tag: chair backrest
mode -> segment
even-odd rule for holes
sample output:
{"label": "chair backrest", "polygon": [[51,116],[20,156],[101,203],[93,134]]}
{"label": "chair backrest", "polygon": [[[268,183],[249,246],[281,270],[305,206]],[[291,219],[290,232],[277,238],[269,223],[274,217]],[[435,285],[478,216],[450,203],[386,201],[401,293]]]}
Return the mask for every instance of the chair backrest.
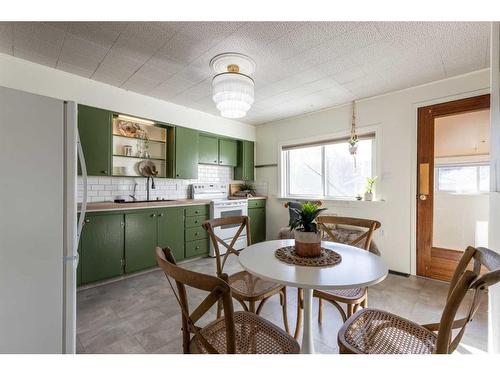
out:
{"label": "chair backrest", "polygon": [[[485,248],[480,248],[468,247],[461,258],[450,283],[446,304],[442,314],[438,329],[438,335],[435,352],[441,354],[452,353],[458,345],[464,333],[467,323],[472,320],[479,306],[482,297],[487,291],[488,287],[497,283],[500,281],[500,254]],[[466,317],[459,319],[455,319],[457,313],[469,290],[474,291]],[[452,329],[461,329],[456,336],[452,339]],[[488,271],[481,274],[481,267],[483,267]]]}
{"label": "chair backrest", "polygon": [[360,247],[366,250],[369,250],[374,231],[381,227],[381,223],[375,220],[359,218],[344,217],[329,215],[320,215],[316,219],[319,229],[323,231],[332,241],[341,242],[333,232],[331,228],[327,225],[343,225],[347,226],[368,229],[347,244]]}
{"label": "chair backrest", "polygon": [[[222,277],[217,277],[188,270],[177,266],[175,259],[170,248],[163,249],[157,246],[156,251],[156,258],[159,265],[164,272],[180,305],[182,318],[183,346],[184,353],[190,353],[189,346],[192,335],[197,335],[200,343],[204,346],[208,353],[219,353],[207,340],[200,332],[200,327],[196,326],[196,322],[215,304],[222,300],[224,314],[226,334],[226,347],[227,353],[235,353],[236,347],[235,335],[234,314],[232,299],[231,290],[227,282],[227,274]],[[208,296],[190,313],[185,285],[194,288],[209,292]],[[171,283],[170,278],[175,279],[177,292]]]}
{"label": "chair backrest", "polygon": [[[223,270],[228,257],[231,254],[238,256],[239,252],[233,248],[235,244],[242,232],[246,229],[247,246],[249,246],[251,242],[250,227],[248,216],[228,216],[221,218],[208,220],[203,223],[202,226],[208,233],[212,242],[215,251],[216,257],[217,274],[219,277],[223,274]],[[235,235],[229,244],[215,234],[214,229],[218,227],[226,226],[239,226]],[[223,246],[226,250],[225,254],[222,256],[220,251],[219,244]]]}

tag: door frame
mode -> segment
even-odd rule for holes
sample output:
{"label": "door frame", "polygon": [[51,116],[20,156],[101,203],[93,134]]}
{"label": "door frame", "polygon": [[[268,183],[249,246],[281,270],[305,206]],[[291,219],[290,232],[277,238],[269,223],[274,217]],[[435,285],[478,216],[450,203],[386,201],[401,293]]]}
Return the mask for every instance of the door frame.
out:
{"label": "door frame", "polygon": [[[427,138],[427,142],[434,143],[434,121],[436,117],[440,117],[474,111],[484,110],[490,108],[490,94],[476,96],[434,104],[417,108],[417,134],[416,141],[417,147],[415,168],[416,178],[416,192],[415,196],[416,216],[416,274],[419,276],[429,277],[428,269],[429,270],[432,245],[433,194],[434,178],[434,147],[429,155],[424,152],[425,146],[420,140],[422,138]],[[419,167],[421,163],[429,163],[429,169],[428,183],[429,191],[428,197],[423,206],[419,200],[420,190],[420,178]],[[422,224],[426,230],[426,233],[422,235],[420,227]]]}

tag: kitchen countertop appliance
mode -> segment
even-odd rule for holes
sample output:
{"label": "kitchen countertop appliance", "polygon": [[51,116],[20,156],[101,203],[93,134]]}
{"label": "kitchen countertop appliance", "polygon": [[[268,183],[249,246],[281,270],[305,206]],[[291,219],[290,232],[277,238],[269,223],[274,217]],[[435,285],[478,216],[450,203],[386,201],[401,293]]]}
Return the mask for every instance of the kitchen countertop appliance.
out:
{"label": "kitchen countertop appliance", "polygon": [[[229,199],[229,184],[213,183],[197,183],[191,185],[192,195],[192,199],[211,200],[210,207],[210,218],[212,219],[230,216],[248,216],[248,203],[247,199]],[[236,234],[240,224],[228,225],[214,228],[214,233],[225,242],[230,243],[233,238]],[[244,249],[247,245],[246,231],[244,230],[240,235],[233,247],[237,250]],[[215,258],[215,250],[211,240],[210,243],[210,256]],[[224,254],[226,251],[225,247],[219,246],[221,254]]]}

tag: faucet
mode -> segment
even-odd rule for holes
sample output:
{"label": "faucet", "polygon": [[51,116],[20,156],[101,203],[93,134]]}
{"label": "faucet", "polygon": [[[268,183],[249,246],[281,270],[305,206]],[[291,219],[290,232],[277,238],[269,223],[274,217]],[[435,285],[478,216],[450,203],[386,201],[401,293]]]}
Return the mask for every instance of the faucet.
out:
{"label": "faucet", "polygon": [[133,194],[129,195],[129,197],[131,197],[135,203],[136,199],[137,201],[136,194],[137,182],[134,183]]}
{"label": "faucet", "polygon": [[149,181],[151,178],[151,189],[155,189],[155,185],[153,176],[147,176],[146,184],[147,196],[147,201],[151,200],[150,199],[150,186]]}

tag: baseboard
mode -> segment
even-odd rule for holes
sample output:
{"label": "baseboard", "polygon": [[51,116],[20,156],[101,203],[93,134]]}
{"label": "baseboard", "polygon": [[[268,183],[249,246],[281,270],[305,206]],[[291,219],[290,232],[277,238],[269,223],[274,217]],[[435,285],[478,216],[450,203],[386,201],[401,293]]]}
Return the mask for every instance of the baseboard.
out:
{"label": "baseboard", "polygon": [[410,274],[397,271],[391,270],[387,271],[391,274],[399,276],[402,276],[408,278],[410,277]]}

